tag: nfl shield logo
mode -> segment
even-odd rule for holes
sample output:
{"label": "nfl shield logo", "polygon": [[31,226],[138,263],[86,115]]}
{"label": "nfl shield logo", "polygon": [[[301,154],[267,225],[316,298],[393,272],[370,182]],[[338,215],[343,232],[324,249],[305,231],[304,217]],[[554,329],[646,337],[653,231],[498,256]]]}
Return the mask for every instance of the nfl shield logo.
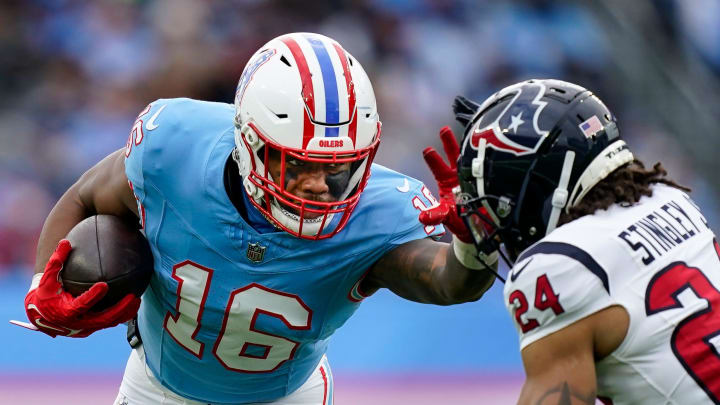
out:
{"label": "nfl shield logo", "polygon": [[258,263],[262,262],[265,253],[266,247],[262,246],[258,243],[249,243],[247,250],[247,257],[251,262]]}

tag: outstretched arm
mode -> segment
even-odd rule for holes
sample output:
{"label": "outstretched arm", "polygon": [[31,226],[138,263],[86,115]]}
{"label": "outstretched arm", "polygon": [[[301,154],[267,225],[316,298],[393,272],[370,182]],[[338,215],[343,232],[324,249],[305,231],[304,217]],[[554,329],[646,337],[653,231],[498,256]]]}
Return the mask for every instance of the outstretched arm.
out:
{"label": "outstretched arm", "polygon": [[388,288],[396,294],[409,300],[440,305],[448,305],[477,300],[492,284],[495,278],[494,274],[487,270],[481,269],[476,270],[467,268],[458,261],[450,244],[435,241],[427,238],[406,243],[385,254],[373,267],[362,283],[361,289],[365,294],[370,294],[382,287]]}
{"label": "outstretched arm", "polygon": [[445,305],[477,300],[493,283],[497,268],[497,254],[479,255],[470,232],[457,212],[453,189],[459,187],[459,183],[456,164],[460,151],[458,144],[453,133],[448,126],[440,130],[440,136],[448,163],[432,148],[426,148],[423,156],[438,184],[440,200],[437,204],[421,212],[418,220],[426,225],[437,225],[442,223],[454,236],[451,244],[437,242],[427,238],[406,243],[385,254],[373,267],[359,288],[366,294],[370,294],[379,288],[386,287],[398,295],[413,301]]}

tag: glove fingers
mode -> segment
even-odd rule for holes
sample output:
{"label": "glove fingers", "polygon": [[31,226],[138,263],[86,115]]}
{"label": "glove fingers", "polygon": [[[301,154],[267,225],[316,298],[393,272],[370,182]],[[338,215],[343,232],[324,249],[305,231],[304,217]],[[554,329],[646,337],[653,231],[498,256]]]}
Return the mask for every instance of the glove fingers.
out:
{"label": "glove fingers", "polygon": [[97,316],[92,320],[95,328],[104,328],[114,326],[121,323],[126,322],[133,318],[138,311],[141,301],[138,297],[133,294],[129,294],[111,307],[97,314]]}
{"label": "glove fingers", "polygon": [[50,258],[46,266],[45,271],[51,271],[55,270],[59,271],[66,259],[70,252],[72,248],[70,243],[67,239],[63,239],[59,241],[58,245],[53,253]]}
{"label": "glove fingers", "polygon": [[463,126],[467,126],[472,119],[476,113],[480,106],[480,105],[462,96],[457,96],[454,100],[452,107],[455,115],[456,120],[462,124]]}
{"label": "glove fingers", "polygon": [[463,125],[463,127],[467,127],[468,123],[472,120],[473,117],[474,116],[470,114],[456,113],[455,118],[459,123]]}
{"label": "glove fingers", "polygon": [[488,235],[493,233],[495,229],[495,225],[492,220],[488,212],[484,207],[480,207],[478,211],[479,211],[478,215],[472,217],[477,217],[477,220],[481,222],[482,227],[484,228]]}
{"label": "glove fingers", "polygon": [[117,313],[113,318],[119,323],[127,322],[133,318],[137,313],[139,309],[142,300],[133,294],[129,294],[121,300],[118,306]]}
{"label": "glove fingers", "polygon": [[46,264],[44,272],[38,287],[48,293],[54,293],[59,288],[58,275],[59,271],[60,271],[72,248],[68,240],[63,239],[59,242],[57,247]]}
{"label": "glove fingers", "polygon": [[449,212],[449,209],[447,205],[441,203],[441,204],[426,210],[422,211],[419,215],[419,221],[424,225],[429,226],[438,225],[442,223],[446,218]]}
{"label": "glove fingers", "polygon": [[70,241],[66,239],[61,239],[58,243],[58,245],[54,253],[55,254],[57,254],[58,259],[63,263],[69,254],[72,248]]}
{"label": "glove fingers", "polygon": [[465,224],[462,219],[456,215],[451,215],[445,225],[457,238],[466,243],[473,243],[473,238],[470,232]]}
{"label": "glove fingers", "polygon": [[448,172],[452,173],[449,166],[445,163],[443,159],[437,151],[433,147],[429,147],[424,149],[423,153],[423,157],[426,163],[427,164],[436,180],[440,181],[444,181],[447,176],[448,176]]}
{"label": "glove fingers", "polygon": [[70,310],[72,316],[75,316],[86,313],[88,310],[105,296],[109,288],[106,282],[98,282],[85,292],[74,299],[73,299]]}
{"label": "glove fingers", "polygon": [[450,164],[450,168],[454,170],[456,167],[458,158],[460,153],[460,149],[457,141],[453,132],[449,126],[444,126],[440,131],[440,136],[443,146],[446,155]]}
{"label": "glove fingers", "polygon": [[454,98],[452,107],[455,114],[461,113],[468,114],[474,114],[479,109],[480,105],[473,101],[463,96],[459,95]]}

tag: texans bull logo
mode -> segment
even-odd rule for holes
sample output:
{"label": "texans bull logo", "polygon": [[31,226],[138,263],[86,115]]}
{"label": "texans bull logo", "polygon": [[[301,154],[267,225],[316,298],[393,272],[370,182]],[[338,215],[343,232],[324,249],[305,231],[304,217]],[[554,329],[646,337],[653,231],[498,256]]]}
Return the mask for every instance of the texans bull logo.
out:
{"label": "texans bull logo", "polygon": [[487,146],[500,151],[514,154],[520,156],[536,152],[548,132],[538,127],[538,119],[547,102],[541,100],[545,93],[547,87],[541,83],[521,83],[517,85],[509,87],[495,97],[494,100],[500,99],[509,94],[515,93],[513,98],[499,115],[490,123],[480,120],[473,131],[470,143],[473,149],[477,149],[481,140],[485,140]]}

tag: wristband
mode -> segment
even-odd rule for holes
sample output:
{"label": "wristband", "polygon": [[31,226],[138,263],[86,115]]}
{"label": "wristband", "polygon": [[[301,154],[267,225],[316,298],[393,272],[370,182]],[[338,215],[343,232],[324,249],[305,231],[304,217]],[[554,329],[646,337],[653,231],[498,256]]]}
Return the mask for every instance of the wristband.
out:
{"label": "wristband", "polygon": [[39,284],[44,273],[45,272],[40,272],[42,273],[35,273],[32,278],[30,288],[28,291],[29,292],[38,288]]}
{"label": "wristband", "polygon": [[461,264],[467,268],[475,270],[481,270],[496,264],[498,260],[498,255],[497,251],[487,255],[481,252],[478,252],[476,246],[472,243],[466,243],[460,240],[455,236],[453,234],[453,250],[456,257]]}

